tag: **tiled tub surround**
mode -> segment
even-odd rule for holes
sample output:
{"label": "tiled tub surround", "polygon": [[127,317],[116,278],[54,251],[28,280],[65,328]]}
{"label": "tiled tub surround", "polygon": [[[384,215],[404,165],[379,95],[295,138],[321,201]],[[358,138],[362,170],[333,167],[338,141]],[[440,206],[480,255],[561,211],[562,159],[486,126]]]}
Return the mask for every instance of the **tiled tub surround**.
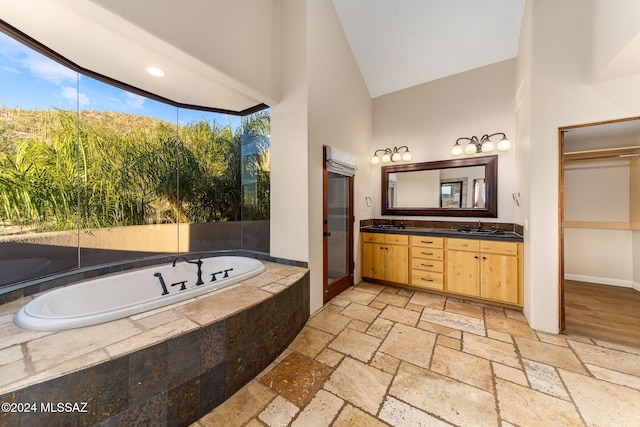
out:
{"label": "tiled tub surround", "polygon": [[[284,350],[302,328],[309,316],[309,274],[306,268],[268,262],[264,262],[267,271],[231,287],[172,305],[99,325],[58,332],[43,332],[24,330],[13,325],[12,318],[19,308],[34,296],[29,296],[0,306],[0,402],[36,404],[33,412],[0,412],[0,425],[41,425],[47,420],[57,425],[188,425],[213,409],[255,377]],[[43,405],[59,402],[83,405],[86,401],[86,412],[43,412]]]}

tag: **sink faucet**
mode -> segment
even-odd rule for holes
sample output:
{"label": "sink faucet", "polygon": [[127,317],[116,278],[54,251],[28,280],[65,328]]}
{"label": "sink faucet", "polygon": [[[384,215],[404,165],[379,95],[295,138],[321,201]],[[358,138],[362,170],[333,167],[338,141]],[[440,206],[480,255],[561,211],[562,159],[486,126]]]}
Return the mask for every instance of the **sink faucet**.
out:
{"label": "sink faucet", "polygon": [[195,264],[196,264],[198,269],[197,274],[197,280],[195,285],[198,286],[203,284],[201,267],[203,263],[200,258],[196,261],[191,261],[184,256],[177,256],[173,261],[173,267],[175,267],[178,260],[182,259],[188,263]]}
{"label": "sink faucet", "polygon": [[477,231],[482,231],[482,225],[481,220],[478,220],[478,226]]}

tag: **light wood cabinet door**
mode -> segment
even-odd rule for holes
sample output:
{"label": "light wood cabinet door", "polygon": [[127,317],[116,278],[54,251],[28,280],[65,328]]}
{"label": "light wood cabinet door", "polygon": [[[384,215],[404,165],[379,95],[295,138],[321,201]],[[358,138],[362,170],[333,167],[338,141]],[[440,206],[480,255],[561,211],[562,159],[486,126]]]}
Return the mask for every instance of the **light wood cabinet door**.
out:
{"label": "light wood cabinet door", "polygon": [[446,290],[455,293],[473,296],[479,296],[480,274],[479,257],[478,252],[472,252],[452,250],[447,250],[447,281]]}
{"label": "light wood cabinet door", "polygon": [[408,284],[408,270],[409,266],[408,261],[408,247],[400,245],[385,245],[385,275],[384,279],[388,281],[404,284]]}
{"label": "light wood cabinet door", "polygon": [[362,276],[375,279],[384,280],[385,276],[385,254],[384,245],[373,243],[362,243]]}
{"label": "light wood cabinet door", "polygon": [[[370,233],[363,233],[362,254],[362,276],[368,278],[393,282],[400,284],[408,284],[409,280],[408,276],[409,266],[409,249],[406,243],[408,243],[408,236],[398,235],[390,235]],[[390,244],[389,241],[396,243],[401,244]],[[373,243],[383,241],[385,243]]]}
{"label": "light wood cabinet door", "polygon": [[516,256],[495,254],[487,254],[483,253],[481,256],[481,273],[480,296],[484,298],[516,304],[519,303],[518,292],[518,261]]}

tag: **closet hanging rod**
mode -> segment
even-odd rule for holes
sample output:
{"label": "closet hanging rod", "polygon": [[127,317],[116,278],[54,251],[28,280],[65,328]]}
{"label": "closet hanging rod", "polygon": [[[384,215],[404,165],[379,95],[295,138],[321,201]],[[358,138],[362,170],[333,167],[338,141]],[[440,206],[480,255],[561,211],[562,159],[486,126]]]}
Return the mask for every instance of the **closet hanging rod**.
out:
{"label": "closet hanging rod", "polygon": [[623,151],[640,150],[640,146],[626,146],[624,147],[619,147],[605,148],[589,150],[585,150],[566,152],[564,154],[565,156],[570,155],[591,154],[595,154],[605,152]]}
{"label": "closet hanging rod", "polygon": [[613,158],[616,159],[623,159],[632,157],[636,157],[640,156],[640,153],[630,153],[628,154],[605,155],[601,156],[587,157],[569,158],[564,161],[568,161],[573,162],[582,161],[609,159]]}

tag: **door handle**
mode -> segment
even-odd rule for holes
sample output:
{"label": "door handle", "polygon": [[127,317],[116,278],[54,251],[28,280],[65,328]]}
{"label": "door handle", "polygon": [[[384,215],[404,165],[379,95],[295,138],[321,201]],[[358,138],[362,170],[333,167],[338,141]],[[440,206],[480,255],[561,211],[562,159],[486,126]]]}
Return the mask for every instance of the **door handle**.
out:
{"label": "door handle", "polygon": [[327,231],[323,232],[323,235],[328,237],[329,235],[330,237],[331,233]]}

